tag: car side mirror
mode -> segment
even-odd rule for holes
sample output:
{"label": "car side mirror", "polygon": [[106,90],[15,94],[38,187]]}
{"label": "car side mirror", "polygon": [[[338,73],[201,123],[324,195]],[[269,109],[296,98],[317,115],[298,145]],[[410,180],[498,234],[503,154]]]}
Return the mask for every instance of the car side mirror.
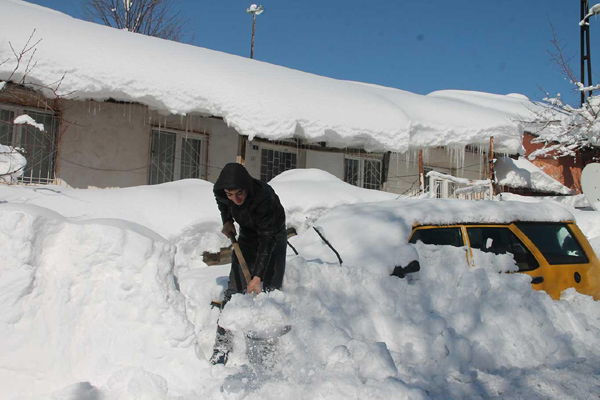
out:
{"label": "car side mirror", "polygon": [[396,276],[402,279],[406,277],[409,274],[414,273],[420,271],[420,265],[418,261],[414,260],[404,267],[400,266],[396,266],[393,271],[391,275]]}

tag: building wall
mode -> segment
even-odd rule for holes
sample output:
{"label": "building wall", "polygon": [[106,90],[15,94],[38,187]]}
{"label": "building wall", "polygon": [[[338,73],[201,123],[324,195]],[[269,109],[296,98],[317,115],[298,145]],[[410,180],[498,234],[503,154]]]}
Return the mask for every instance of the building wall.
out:
{"label": "building wall", "polygon": [[65,105],[63,115],[64,130],[59,143],[59,153],[57,167],[57,184],[69,187],[84,188],[128,187],[147,184],[149,171],[151,134],[153,129],[163,129],[178,132],[182,134],[191,133],[198,134],[205,137],[206,150],[204,154],[206,161],[201,177],[214,183],[218,177],[221,170],[226,163],[235,161],[237,152],[237,133],[234,128],[229,128],[222,119],[196,115],[182,116],[164,116],[152,111],[142,105],[87,101],[71,101]]}
{"label": "building wall", "polygon": [[[582,193],[581,186],[581,175],[584,165],[582,157],[563,157],[556,159],[550,157],[536,157],[536,159],[530,161],[544,171],[548,175],[560,182],[565,186],[576,191],[578,194]],[[523,142],[526,151],[526,155],[530,154],[534,151],[543,147],[542,143],[531,143],[537,137],[525,131]]]}
{"label": "building wall", "polygon": [[94,188],[127,187],[147,184],[148,179],[149,151],[151,126],[148,121],[148,112],[145,106],[133,104],[122,104],[106,102],[82,101],[61,101],[62,114],[56,170],[57,184],[73,188]]}
{"label": "building wall", "polygon": [[306,164],[307,168],[312,168],[321,169],[328,172],[342,180],[344,179],[344,153],[323,152],[312,150],[306,150]]}

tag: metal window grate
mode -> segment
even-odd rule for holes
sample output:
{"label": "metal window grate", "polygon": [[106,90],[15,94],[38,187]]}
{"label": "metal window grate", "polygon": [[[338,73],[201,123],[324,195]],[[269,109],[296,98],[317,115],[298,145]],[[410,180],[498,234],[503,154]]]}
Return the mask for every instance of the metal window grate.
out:
{"label": "metal window grate", "polygon": [[262,149],[261,156],[261,181],[268,182],[276,176],[285,171],[296,168],[297,156],[295,153],[290,153],[269,149]]}
{"label": "metal window grate", "polygon": [[157,184],[184,179],[197,178],[202,178],[205,167],[205,146],[204,142],[205,138],[197,134],[181,133],[152,129],[150,163],[148,184]]}
{"label": "metal window grate", "polygon": [[151,155],[149,177],[149,184],[157,184],[174,181],[176,136],[174,133],[152,130],[151,149]]}
{"label": "metal window grate", "polygon": [[14,119],[14,112],[6,110],[0,110],[0,144],[7,146],[13,146],[13,127],[11,123]]}
{"label": "metal window grate", "polygon": [[353,185],[369,189],[379,190],[382,185],[382,162],[376,159],[360,158],[345,158],[344,163],[344,181]]}
{"label": "metal window grate", "polygon": [[181,151],[180,179],[200,178],[201,172],[202,139],[186,138],[182,138]]}
{"label": "metal window grate", "polygon": [[351,184],[356,186],[360,186],[360,159],[354,159],[346,158],[344,161],[344,181]]}
{"label": "metal window grate", "polygon": [[363,187],[369,189],[375,189],[377,190],[381,188],[381,167],[382,163],[378,160],[365,159],[363,160],[364,166],[364,172],[363,176],[364,178],[363,183]]}
{"label": "metal window grate", "polygon": [[50,184],[54,182],[55,178],[55,169],[57,146],[57,135],[59,124],[59,120],[56,115],[32,110],[23,110],[19,112],[28,115],[38,123],[43,124],[45,131],[41,131],[35,127],[28,125],[14,125],[12,122],[16,116],[17,111],[7,110],[0,110],[0,143],[9,146],[19,147],[23,149],[27,164],[21,177],[19,177],[18,182],[28,184]]}

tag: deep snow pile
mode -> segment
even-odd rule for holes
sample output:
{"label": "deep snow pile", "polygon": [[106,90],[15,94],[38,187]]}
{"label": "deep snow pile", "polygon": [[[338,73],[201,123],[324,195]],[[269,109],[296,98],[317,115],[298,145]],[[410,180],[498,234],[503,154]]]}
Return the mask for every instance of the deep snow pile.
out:
{"label": "deep snow pile", "polygon": [[[568,289],[557,302],[542,292],[533,291],[528,275],[500,273],[516,269],[512,258],[475,251],[478,268],[468,267],[463,248],[417,245],[422,271],[404,280],[388,274],[405,255],[403,247],[413,222],[470,220],[503,221],[519,217],[557,220],[574,218],[570,209],[556,203],[482,202],[432,200],[403,200],[363,203],[375,193],[349,191],[360,204],[336,206],[314,222],[345,258],[342,266],[311,228],[290,240],[300,253],[299,257],[289,251],[284,291],[252,296],[236,295],[221,315],[222,324],[235,331],[234,349],[227,367],[211,366],[206,361],[212,349],[219,312],[208,304],[220,297],[227,281],[228,265],[208,267],[199,260],[178,267],[175,255],[177,232],[167,241],[151,229],[131,221],[145,218],[154,227],[169,219],[172,232],[196,229],[199,236],[213,234],[213,226],[179,218],[198,204],[213,204],[211,186],[185,181],[179,183],[118,190],[74,190],[55,193],[46,188],[3,188],[0,192],[0,352],[0,398],[42,400],[182,399],[186,400],[234,398],[259,399],[469,399],[473,398],[584,399],[600,397],[600,303]],[[293,329],[279,340],[279,363],[250,390],[231,395],[220,388],[226,381],[242,374],[248,361],[243,332],[291,323]],[[296,201],[294,214],[327,208],[326,198],[343,199],[346,188],[322,176],[313,176],[314,184],[293,185],[293,173],[273,183],[284,202]],[[100,219],[103,212],[114,215],[120,196],[122,219]],[[66,218],[49,209],[62,207],[79,218]],[[600,212],[581,212],[577,222],[595,218]],[[214,218],[199,211],[197,221]],[[297,180],[309,182],[310,170]],[[310,204],[308,189],[317,196]]]}
{"label": "deep snow pile", "polygon": [[[248,314],[263,315],[262,310],[268,309],[266,325],[292,323],[293,331],[280,339],[279,378],[269,380],[257,391],[248,393],[248,399],[274,399],[283,397],[298,399],[331,398],[415,399],[482,398],[564,398],[568,389],[569,398],[588,398],[600,395],[600,380],[596,374],[600,362],[597,336],[600,332],[600,304],[569,290],[562,301],[553,301],[544,293],[532,291],[528,276],[517,274],[509,275],[497,273],[515,268],[511,257],[495,257],[476,251],[475,257],[484,268],[468,268],[462,249],[427,246],[418,246],[423,268],[416,279],[404,280],[355,268],[295,257],[289,259],[284,293],[262,294],[255,299],[238,295],[223,313],[222,322],[237,332],[229,370],[247,362],[244,339],[240,333],[246,329],[262,328],[246,319]],[[579,382],[572,388],[568,387],[573,380]]]}
{"label": "deep snow pile", "polygon": [[[19,81],[26,75],[28,82],[53,88],[60,82],[57,92],[46,90],[46,95],[53,99],[57,95],[66,98],[104,100],[109,99],[144,104],[163,113],[179,114],[200,113],[218,116],[243,135],[278,140],[295,136],[315,141],[327,141],[329,146],[348,147],[362,146],[371,150],[407,151],[411,147],[464,146],[470,144],[488,145],[490,135],[495,137],[496,150],[513,154],[522,150],[522,127],[513,120],[515,113],[506,109],[504,103],[521,107],[522,113],[528,113],[533,104],[525,98],[496,96],[484,106],[442,96],[424,96],[392,88],[333,79],[224,53],[115,29],[76,19],[50,9],[17,0],[0,0],[2,19],[0,26],[0,61],[0,79]],[[22,49],[35,30],[30,46],[40,40],[35,47],[35,68],[28,70],[24,62],[19,69],[12,49]]]}
{"label": "deep snow pile", "polygon": [[135,398],[151,386],[154,397],[163,392],[189,391],[193,383],[190,378],[198,378],[207,365],[198,349],[193,327],[185,316],[185,299],[176,289],[173,271],[174,246],[147,228],[120,220],[91,220],[74,223],[47,209],[29,205],[1,204],[0,209],[0,253],[2,269],[0,284],[0,371],[0,390],[3,398],[30,393],[50,393],[80,382],[79,386],[69,389],[75,393],[89,386],[92,394],[102,384],[106,391],[121,398]]}
{"label": "deep snow pile", "polygon": [[[220,234],[221,220],[212,192],[213,184],[199,179],[189,179],[157,185],[115,189],[71,189],[50,185],[34,187],[0,185],[0,200],[12,202],[43,206],[75,221],[81,221],[96,218],[114,218],[132,222],[147,227],[172,242],[177,247],[176,266],[185,268],[202,265],[202,253],[206,251],[213,252],[229,245],[229,240]],[[286,209],[287,226],[295,228],[299,232],[307,228],[308,224],[325,214],[333,207],[342,204],[373,201],[392,200],[399,196],[390,193],[360,188],[349,184],[324,171],[315,169],[300,169],[283,172],[270,182],[280,197]]]}
{"label": "deep snow pile", "polygon": [[374,202],[398,199],[403,196],[377,190],[364,189],[344,182],[328,172],[319,169],[288,170],[273,178],[269,183],[275,190],[285,208],[286,214],[286,223],[288,227],[293,227],[299,232],[305,230],[311,222],[326,214],[329,210],[339,205],[363,202]]}

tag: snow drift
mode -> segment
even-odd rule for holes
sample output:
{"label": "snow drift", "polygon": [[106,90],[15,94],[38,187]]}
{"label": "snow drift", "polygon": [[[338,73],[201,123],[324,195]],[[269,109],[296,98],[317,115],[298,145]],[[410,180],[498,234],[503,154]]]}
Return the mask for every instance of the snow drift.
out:
{"label": "snow drift", "polygon": [[176,391],[190,386],[189,376],[196,376],[207,365],[197,345],[193,327],[186,318],[184,297],[177,291],[173,273],[174,247],[158,235],[145,227],[119,220],[91,220],[79,223],[70,222],[54,212],[35,206],[0,204],[0,250],[2,269],[0,284],[0,334],[3,339],[0,344],[0,381],[4,398],[19,394],[52,392],[78,382],[87,382],[92,386],[113,382],[117,387],[120,378],[126,387],[135,374],[153,376],[152,382],[169,382]]}
{"label": "snow drift", "polygon": [[[498,201],[399,200],[375,201],[376,191],[353,191],[326,176],[307,171],[283,175],[275,188],[292,213],[288,220],[300,220],[300,212],[322,217],[313,222],[345,257],[343,266],[310,228],[291,240],[300,254],[289,252],[284,290],[254,297],[237,295],[221,315],[208,302],[219,298],[227,281],[228,265],[208,267],[197,259],[186,264],[174,254],[185,234],[192,238],[217,237],[218,221],[213,225],[212,185],[190,181],[146,187],[109,190],[57,190],[51,187],[2,187],[0,197],[0,397],[18,400],[125,400],[136,399],[187,400],[235,398],[254,399],[433,399],[512,398],[584,399],[600,397],[600,303],[569,289],[558,302],[531,287],[529,275],[506,273],[516,270],[513,258],[474,251],[478,268],[468,267],[463,248],[417,245],[422,271],[402,280],[388,274],[403,255],[399,243],[405,243],[414,222],[505,221],[517,218],[559,220],[576,218],[588,235],[595,234],[599,212],[576,210],[547,201],[538,204]],[[293,330],[279,340],[279,361],[271,375],[237,397],[228,396],[221,388],[226,379],[236,376],[248,362],[242,332],[272,324],[289,324]],[[206,360],[212,349],[218,317],[236,333],[228,367],[210,366]],[[156,231],[171,232],[169,240]],[[590,242],[598,252],[598,239]]]}

